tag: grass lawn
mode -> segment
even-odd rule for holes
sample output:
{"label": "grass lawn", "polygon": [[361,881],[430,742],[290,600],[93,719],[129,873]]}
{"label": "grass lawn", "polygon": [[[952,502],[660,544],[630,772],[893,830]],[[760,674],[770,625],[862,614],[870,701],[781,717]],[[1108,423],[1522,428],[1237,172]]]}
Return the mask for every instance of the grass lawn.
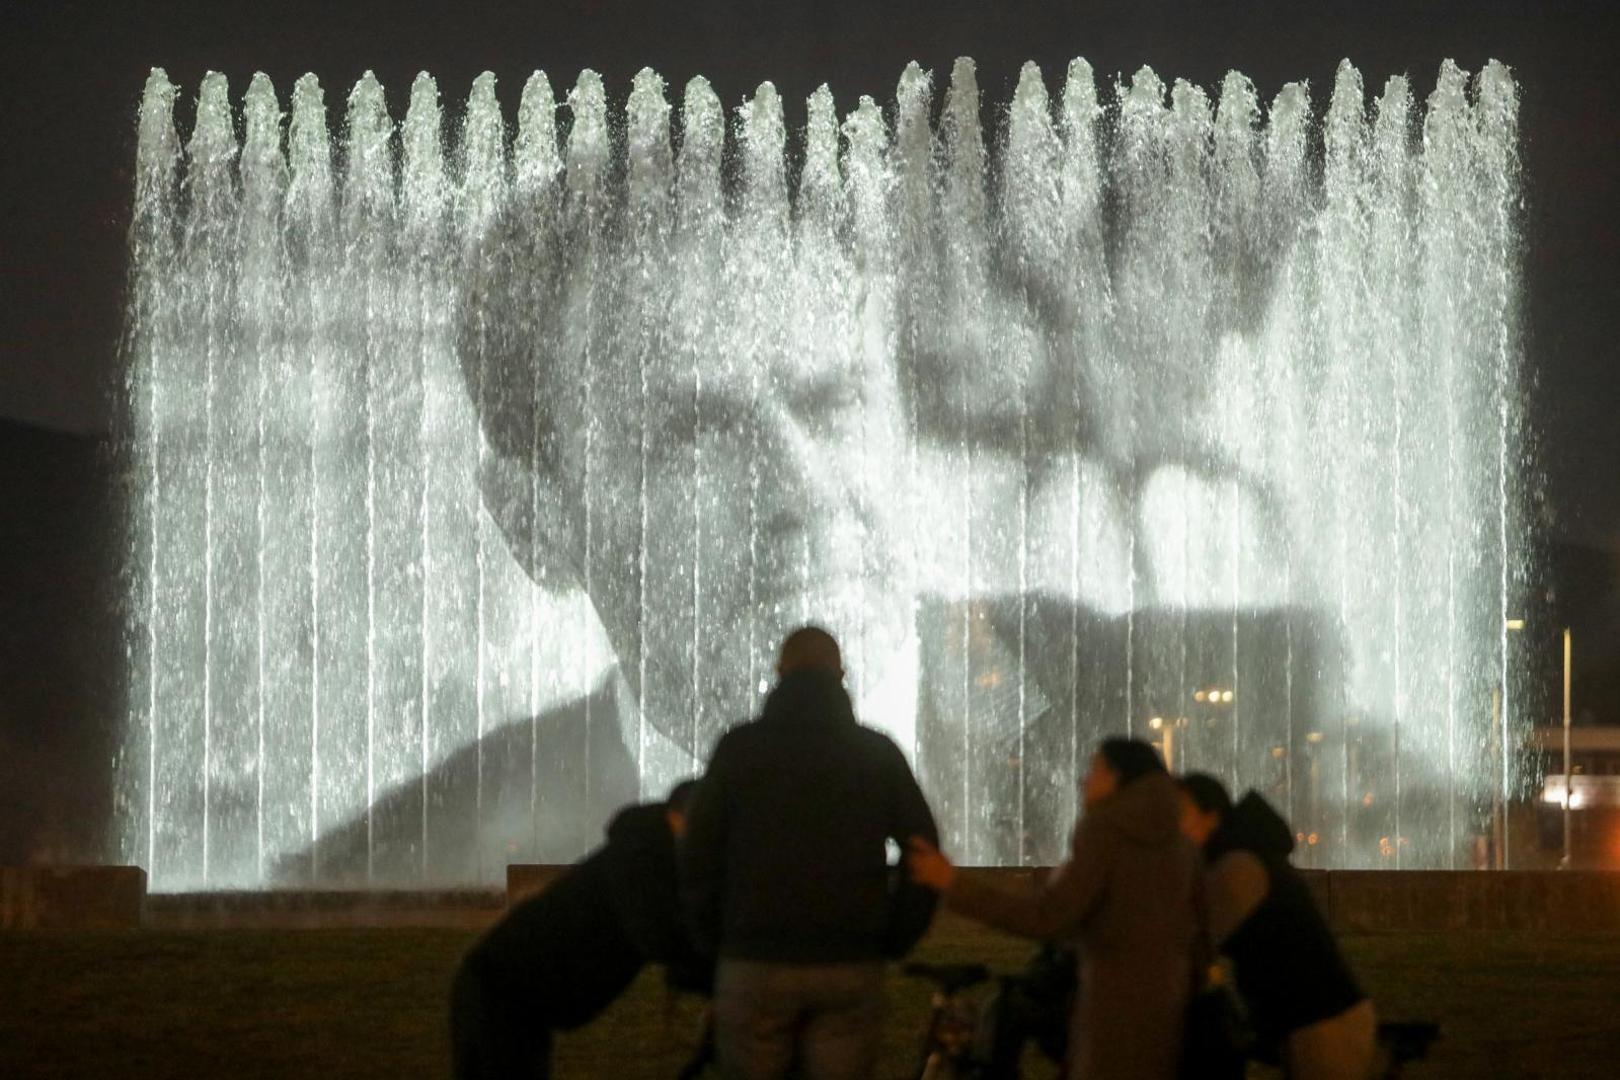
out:
{"label": "grass lawn", "polygon": [[[10,933],[0,936],[0,1077],[229,1077],[422,1077],[447,1075],[445,996],[449,975],[470,934],[455,930],[381,929]],[[1388,1018],[1436,1018],[1444,1033],[1431,1059],[1409,1075],[1469,1077],[1620,1077],[1620,936],[1567,937],[1527,934],[1373,935],[1346,941],[1352,960]],[[695,1035],[695,1006],[683,1001],[671,1009],[657,976],[648,975],[610,1012],[586,1029],[560,1040],[558,1077],[672,1078]],[[881,1078],[907,1076],[927,1005],[925,989],[896,979]],[[1027,947],[997,935],[946,925],[929,938],[922,955],[933,960],[983,959],[1008,968],[1021,964]]]}

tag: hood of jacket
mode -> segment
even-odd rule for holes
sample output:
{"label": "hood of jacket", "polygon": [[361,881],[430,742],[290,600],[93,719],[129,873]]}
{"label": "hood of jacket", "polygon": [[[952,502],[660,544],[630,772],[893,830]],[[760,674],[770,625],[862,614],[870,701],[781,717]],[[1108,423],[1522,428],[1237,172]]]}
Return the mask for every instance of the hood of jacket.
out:
{"label": "hood of jacket", "polygon": [[1286,859],[1295,848],[1295,837],[1287,822],[1277,810],[1257,792],[1250,790],[1237,802],[1219,829],[1206,844],[1206,851],[1211,861],[1230,851],[1241,850],[1261,855]]}
{"label": "hood of jacket", "polygon": [[763,722],[813,722],[820,721],[855,723],[852,703],[839,675],[825,672],[807,670],[790,673],[782,678],[767,697],[761,715]]}
{"label": "hood of jacket", "polygon": [[1096,816],[1130,842],[1145,846],[1156,847],[1167,845],[1180,836],[1179,821],[1180,802],[1178,785],[1167,772],[1154,772],[1134,780],[1087,811],[1088,815]]}

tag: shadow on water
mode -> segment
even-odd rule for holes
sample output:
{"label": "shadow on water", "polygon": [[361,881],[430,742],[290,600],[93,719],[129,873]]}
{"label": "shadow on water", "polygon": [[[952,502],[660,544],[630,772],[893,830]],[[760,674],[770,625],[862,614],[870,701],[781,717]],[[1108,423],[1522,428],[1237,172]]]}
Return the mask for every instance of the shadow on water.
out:
{"label": "shadow on water", "polygon": [[502,883],[506,863],[564,863],[573,861],[598,842],[614,810],[638,798],[636,767],[621,738],[618,701],[610,678],[595,692],[533,718],[505,722],[462,748],[423,775],[380,794],[371,808],[325,832],[315,846],[284,856],[271,872],[272,887],[434,886]]}
{"label": "shadow on water", "polygon": [[[1331,619],[1308,609],[1099,612],[1050,593],[957,601],[929,597],[920,604],[919,773],[948,847],[970,863],[1052,865],[1065,858],[1080,778],[1098,740],[1128,732],[1166,748],[1177,771],[1205,771],[1262,792],[1290,818],[1301,840],[1296,859],[1305,866],[1392,864],[1380,839],[1437,825],[1456,805],[1464,843],[1479,823],[1469,818],[1466,794],[1448,790],[1442,768],[1403,762],[1405,790],[1392,799],[1362,802],[1343,793],[1372,782],[1382,793],[1400,756],[1393,724],[1345,702],[1345,651]],[[529,720],[506,722],[412,781],[380,794],[373,806],[325,833],[317,845],[283,857],[272,872],[273,887],[500,884],[508,862],[571,862],[596,844],[615,810],[639,798],[636,766],[623,737],[614,679],[593,693]],[[1195,699],[1199,688],[1235,688],[1236,700],[1219,704]],[[1018,636],[1021,619],[1025,632],[1020,668]],[[1442,844],[1428,861],[1447,859]]]}
{"label": "shadow on water", "polygon": [[[1389,865],[1394,856],[1379,841],[1449,822],[1448,802],[1459,806],[1459,843],[1478,823],[1467,817],[1467,794],[1448,787],[1443,763],[1400,758],[1397,726],[1387,716],[1346,699],[1346,650],[1333,617],[1303,607],[1243,611],[1152,609],[1125,615],[1102,613],[1049,593],[958,601],[929,599],[918,612],[922,646],[918,768],[947,845],[971,863],[1053,865],[1066,857],[1080,779],[1099,740],[1128,733],[1158,743],[1175,770],[1212,772],[1236,790],[1254,787],[1288,816],[1301,840],[1296,858],[1302,865]],[[1445,866],[1445,843],[1431,844],[1427,860]],[[1231,701],[1209,701],[1211,689],[1234,691]],[[1356,794],[1373,786],[1382,797],[1363,801]],[[1388,782],[1399,767],[1404,791]],[[1019,626],[1025,636],[1020,668]]]}

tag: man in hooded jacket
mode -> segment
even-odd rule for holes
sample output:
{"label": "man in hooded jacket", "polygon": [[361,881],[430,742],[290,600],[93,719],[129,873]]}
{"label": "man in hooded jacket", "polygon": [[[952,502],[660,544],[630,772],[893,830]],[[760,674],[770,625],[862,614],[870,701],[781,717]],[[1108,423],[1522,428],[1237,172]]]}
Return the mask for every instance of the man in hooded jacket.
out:
{"label": "man in hooded jacket", "polygon": [[875,1062],[884,1002],[885,961],[905,955],[927,928],[936,902],[933,893],[908,882],[885,853],[914,834],[937,839],[933,818],[907,762],[892,739],[855,721],[836,641],[820,628],[805,627],[785,639],[778,664],[779,679],[758,720],[737,726],[721,738],[695,796],[681,854],[683,897],[700,947],[717,952],[715,1018],[719,1060],[726,1077],[762,1080],[784,1076],[796,1065],[811,1080],[852,1080],[869,1074]]}
{"label": "man in hooded jacket", "polygon": [[664,803],[633,806],[620,812],[607,829],[607,842],[542,892],[517,904],[469,950],[459,966],[452,990],[451,1018],[454,1071],[458,1080],[548,1078],[553,1031],[578,1028],[597,1016],[625,991],[646,963],[666,964],[671,986],[707,994],[712,980],[712,963],[692,943],[680,913],[675,844],[685,826],[685,814],[696,783],[688,780],[676,786]]}

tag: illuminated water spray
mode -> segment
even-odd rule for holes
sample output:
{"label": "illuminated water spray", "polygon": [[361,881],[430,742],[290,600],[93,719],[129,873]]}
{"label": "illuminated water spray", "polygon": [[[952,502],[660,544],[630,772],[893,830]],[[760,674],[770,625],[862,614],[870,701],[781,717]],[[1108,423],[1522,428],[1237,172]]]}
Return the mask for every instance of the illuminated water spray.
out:
{"label": "illuminated water spray", "polygon": [[696,771],[720,730],[756,710],[782,632],[812,618],[842,636],[857,708],[915,760],[954,853],[971,863],[1042,863],[1060,858],[1090,745],[1124,730],[1159,742],[1174,763],[1264,791],[1291,814],[1311,866],[1462,866],[1497,794],[1517,783],[1506,618],[1516,613],[1526,574],[1521,489],[1516,88],[1501,64],[1469,76],[1447,62],[1424,105],[1403,77],[1369,95],[1354,67],[1341,65],[1324,110],[1296,83],[1266,99],[1237,72],[1210,90],[1142,71],[1101,91],[1081,59],[1053,86],[1027,64],[1005,110],[986,111],[970,60],[943,80],[911,64],[889,105],[816,91],[801,111],[768,84],[729,106],[699,77],[679,92],[643,70],[620,105],[591,71],[564,95],[536,72],[507,127],[492,75],[476,79],[464,108],[444,109],[432,77],[417,76],[401,123],[369,73],[338,103],[306,74],[284,100],[261,74],[234,104],[222,75],[203,79],[181,138],[174,86],[154,70],[139,113],[125,404],[130,550],[123,851],[164,888],[494,881],[509,860],[570,858],[592,843],[610,806]]}

